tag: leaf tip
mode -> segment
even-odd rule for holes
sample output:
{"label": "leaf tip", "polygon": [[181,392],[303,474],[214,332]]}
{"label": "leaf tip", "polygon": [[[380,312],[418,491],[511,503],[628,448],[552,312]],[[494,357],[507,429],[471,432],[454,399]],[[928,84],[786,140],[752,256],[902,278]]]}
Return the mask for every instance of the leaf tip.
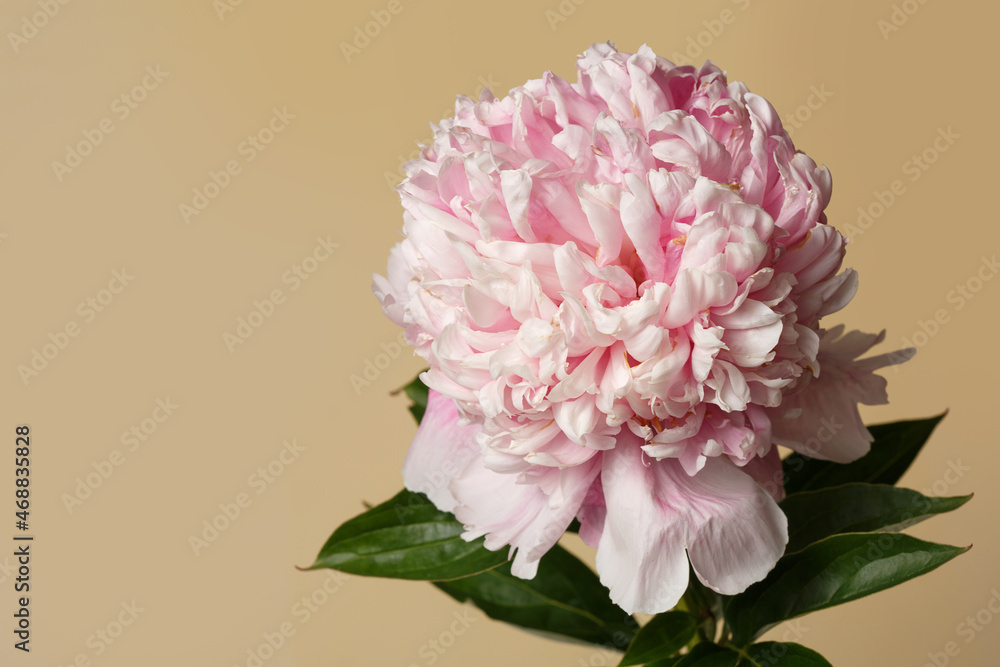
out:
{"label": "leaf tip", "polygon": [[948,416],[950,412],[950,408],[946,408],[940,413],[930,417],[925,420],[931,422],[931,431],[935,430],[940,423]]}

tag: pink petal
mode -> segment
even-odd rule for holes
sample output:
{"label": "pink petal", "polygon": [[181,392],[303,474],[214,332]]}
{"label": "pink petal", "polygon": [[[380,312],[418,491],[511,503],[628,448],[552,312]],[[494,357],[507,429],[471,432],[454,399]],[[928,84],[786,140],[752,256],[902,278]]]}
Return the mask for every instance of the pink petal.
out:
{"label": "pink petal", "polygon": [[479,448],[476,442],[476,435],[480,428],[474,425],[462,425],[454,401],[432,390],[429,393],[427,408],[406,456],[403,467],[404,486],[411,491],[426,494],[438,509],[449,512],[453,511],[457,503],[449,489],[452,479],[474,459],[478,458]]}
{"label": "pink petal", "polygon": [[[512,572],[515,576],[526,579],[534,578],[540,559],[561,537],[579,510],[590,486],[600,471],[600,455],[587,462],[566,469],[546,468],[534,478],[519,482],[518,476],[494,472],[484,467],[480,460],[472,460],[463,471],[452,480],[451,490],[460,504],[454,510],[456,518],[467,526],[463,538],[470,541],[484,535],[486,549],[497,550],[510,545],[513,558]],[[553,492],[546,494],[541,485],[551,486]]]}
{"label": "pink petal", "polygon": [[706,586],[724,595],[734,595],[763,579],[783,554],[788,541],[787,520],[771,496],[750,477],[727,461],[720,459],[710,459],[703,470],[696,477],[685,480],[689,482],[687,493],[693,512],[691,534],[688,545],[689,556],[695,573]]}
{"label": "pink petal", "polygon": [[774,441],[814,458],[846,464],[868,453],[873,438],[860,417],[857,404],[874,405],[887,403],[886,380],[873,372],[879,368],[904,362],[914,355],[912,349],[865,359],[856,359],[885,338],[883,333],[876,335],[854,331],[842,336],[845,327],[841,325],[823,333],[817,358],[820,368],[818,377],[803,378],[804,386],[784,398],[780,407],[771,409]]}
{"label": "pink petal", "polygon": [[687,548],[695,573],[706,586],[723,594],[734,594],[763,579],[783,553],[787,538],[787,520],[770,495],[731,463],[721,458],[711,458],[694,477],[689,477],[678,462],[669,459],[653,462],[643,459],[640,440],[624,432],[615,451],[605,452],[601,478],[607,509],[597,555],[597,566],[602,582],[610,588],[612,600],[628,612],[660,613],[676,605],[688,585]]}

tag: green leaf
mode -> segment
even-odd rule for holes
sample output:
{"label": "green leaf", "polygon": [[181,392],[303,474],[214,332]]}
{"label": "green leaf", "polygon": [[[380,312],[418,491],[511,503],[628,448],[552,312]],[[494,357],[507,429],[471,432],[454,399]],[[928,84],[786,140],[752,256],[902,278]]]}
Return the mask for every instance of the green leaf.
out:
{"label": "green leaf", "polygon": [[673,667],[736,667],[741,657],[738,653],[711,643],[704,642],[696,645],[690,652],[675,663]]}
{"label": "green leaf", "polygon": [[409,410],[419,425],[427,408],[429,389],[421,380],[418,374],[410,383],[392,392],[391,395],[395,395],[403,391],[411,402]]}
{"label": "green leaf", "polygon": [[438,510],[424,495],[404,490],[391,499],[346,522],[335,531],[322,548],[315,563],[308,569],[332,568],[353,574],[416,580],[445,580],[480,573],[503,564],[507,559],[507,550],[489,551],[483,545],[483,538],[468,543],[460,537],[465,528],[449,513]]}
{"label": "green leaf", "polygon": [[624,650],[633,639],[638,625],[633,618],[611,602],[608,592],[591,569],[559,545],[554,545],[541,559],[536,577],[527,580],[514,577],[510,571],[510,564],[470,577],[434,584],[460,602],[470,600],[491,618],[532,630],[604,646],[616,650]]}
{"label": "green leaf", "polygon": [[642,627],[629,647],[619,667],[645,664],[651,661],[669,656],[686,646],[696,632],[696,619],[692,615],[682,611],[668,611],[654,616],[646,625]]}
{"label": "green leaf", "polygon": [[881,531],[898,531],[937,514],[951,511],[963,505],[971,496],[932,498],[912,490],[890,486],[857,483],[842,486],[792,494],[779,504],[788,519],[789,541],[785,553],[792,553],[833,534]]}
{"label": "green leaf", "polygon": [[763,581],[753,585],[739,595],[729,598],[725,607],[725,615],[736,645],[744,646],[775,624],[787,619],[847,602],[881,591],[933,570],[968,549],[926,542],[903,534],[886,533],[836,535],[815,543],[796,553],[784,556]]}
{"label": "green leaf", "polygon": [[745,650],[737,651],[710,643],[698,643],[689,654],[652,663],[647,663],[646,667],[833,667],[830,663],[814,651],[796,643],[764,642],[749,647]]}
{"label": "green leaf", "polygon": [[870,452],[852,463],[841,464],[813,459],[798,453],[794,453],[785,458],[782,463],[785,482],[785,489],[788,494],[837,486],[853,482],[863,482],[892,485],[896,483],[913,461],[937,425],[946,413],[928,419],[904,421],[876,425],[868,427],[874,438]]}
{"label": "green leaf", "polygon": [[680,660],[686,656],[676,656],[652,662],[646,663],[645,667],[676,667]]}
{"label": "green leaf", "polygon": [[808,648],[795,643],[767,642],[752,645],[745,653],[746,658],[740,665],[768,667],[833,667],[830,663],[818,653]]}

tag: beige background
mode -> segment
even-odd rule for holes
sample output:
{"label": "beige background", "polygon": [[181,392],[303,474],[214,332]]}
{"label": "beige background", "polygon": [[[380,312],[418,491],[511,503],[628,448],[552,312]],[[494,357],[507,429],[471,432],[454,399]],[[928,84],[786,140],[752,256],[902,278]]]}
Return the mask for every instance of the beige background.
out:
{"label": "beige background", "polygon": [[[997,483],[997,310],[1000,281],[975,282],[1000,245],[995,210],[997,183],[996,4],[968,0],[799,2],[761,0],[627,3],[602,0],[489,3],[401,0],[401,9],[349,62],[341,47],[389,4],[381,0],[347,3],[185,0],[162,2],[9,0],[0,11],[3,45],[0,277],[3,307],[0,441],[13,448],[15,424],[30,423],[33,436],[33,651],[28,657],[12,650],[12,556],[0,557],[0,665],[249,665],[267,633],[294,631],[263,665],[614,665],[602,651],[543,640],[470,613],[428,585],[301,572],[337,524],[401,487],[400,465],[414,429],[402,398],[388,395],[422,367],[407,353],[388,359],[399,332],[381,313],[368,285],[398,236],[402,212],[388,182],[459,93],[472,94],[485,83],[501,94],[548,69],[575,80],[574,56],[593,42],[610,39],[627,52],[646,42],[661,55],[689,63],[711,58],[790,118],[795,143],[834,173],[831,222],[846,227],[898,179],[896,200],[854,238],[846,262],[860,271],[862,290],[838,321],[866,330],[889,329],[886,352],[907,338],[921,346],[917,359],[889,376],[892,405],[863,411],[870,423],[952,411],[903,483],[913,488],[949,495],[977,492],[968,507],[912,531],[923,538],[976,547],[958,560],[898,589],[781,627],[770,635],[814,646],[838,665],[923,665],[955,641],[948,665],[993,665],[1000,650],[1000,619],[969,633],[961,623],[984,608],[1000,586]],[[232,352],[223,337],[276,289],[285,300]],[[187,223],[179,208],[232,160],[239,172]],[[13,544],[12,452],[0,458],[1,542]],[[196,553],[189,541],[241,494],[249,502],[230,526]],[[26,383],[17,370],[74,322],[80,330]],[[319,236],[339,245],[296,290],[283,275],[314,253]],[[244,140],[269,125],[275,107],[295,116],[251,162]],[[55,173],[87,131],[101,142],[68,173]],[[109,645],[98,637],[132,602],[143,611]],[[110,464],[113,471],[85,500],[66,506],[81,480]],[[150,435],[130,452],[121,434],[144,424]],[[158,399],[179,405],[161,424],[153,420]],[[116,294],[104,290],[121,269],[134,278]],[[930,336],[913,336],[937,314],[944,320]],[[924,152],[935,161],[923,172],[908,160]],[[293,438],[302,451],[272,464]],[[963,298],[955,287],[982,288]]]}

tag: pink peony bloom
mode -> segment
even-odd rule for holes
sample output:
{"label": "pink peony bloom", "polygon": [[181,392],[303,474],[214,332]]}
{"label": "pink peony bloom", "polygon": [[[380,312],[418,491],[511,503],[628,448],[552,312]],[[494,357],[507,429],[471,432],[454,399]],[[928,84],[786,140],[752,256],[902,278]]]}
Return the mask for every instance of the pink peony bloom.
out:
{"label": "pink peony bloom", "polygon": [[487,549],[510,547],[514,575],[533,578],[540,559],[578,517],[583,540],[597,549],[597,569],[613,600],[629,612],[658,613],[674,606],[688,586],[689,562],[704,585],[723,594],[735,594],[767,575],[787,545],[787,521],[775,502],[783,495],[777,443],[829,461],[850,461],[866,453],[872,438],[858,416],[857,404],[886,403],[885,380],[872,372],[910,354],[858,359],[882,337],[819,328],[820,318],[846,306],[858,286],[853,270],[840,271],[846,239],[825,221],[832,185],[829,172],[795,149],[772,106],[713,65],[676,67],[644,46],[633,56],[599,43],[580,57],[575,85],[548,72],[498,99],[485,90],[478,101],[459,97],[454,118],[441,121],[421,158],[408,163],[401,193],[405,239],[391,251],[387,277],[375,276],[374,290],[387,316],[406,329],[407,340],[431,367],[421,378],[431,389],[429,407],[404,464],[405,483],[460,519],[470,540],[484,535]]}

